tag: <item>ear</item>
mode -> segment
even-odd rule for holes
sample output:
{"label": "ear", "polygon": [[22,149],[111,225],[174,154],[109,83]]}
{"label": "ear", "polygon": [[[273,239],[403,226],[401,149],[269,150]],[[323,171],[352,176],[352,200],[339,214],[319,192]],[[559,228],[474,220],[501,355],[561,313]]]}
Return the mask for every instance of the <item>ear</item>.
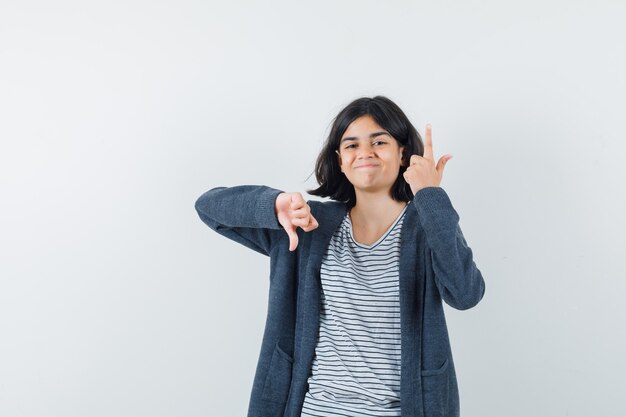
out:
{"label": "ear", "polygon": [[402,166],[406,165],[405,162],[403,155],[404,154],[405,146],[401,146],[400,149],[400,160],[401,158],[400,166]]}

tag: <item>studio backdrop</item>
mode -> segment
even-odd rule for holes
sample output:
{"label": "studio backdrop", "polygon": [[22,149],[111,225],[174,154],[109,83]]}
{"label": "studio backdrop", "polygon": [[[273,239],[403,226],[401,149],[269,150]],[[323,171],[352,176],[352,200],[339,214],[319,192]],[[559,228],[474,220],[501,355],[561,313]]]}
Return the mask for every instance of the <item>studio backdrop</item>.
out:
{"label": "studio backdrop", "polygon": [[3,0],[0,6],[0,416],[13,417],[243,416],[246,412],[267,314],[270,259],[212,232],[198,217],[193,204],[202,193],[217,186],[264,185],[323,201],[304,192],[316,186],[314,164],[336,112],[357,97],[383,95],[398,103],[423,136],[426,123],[432,124],[435,159],[451,153],[441,185],[450,198],[486,283],[485,298],[474,308],[463,312],[444,305],[459,384],[461,413],[464,417],[625,416],[626,365],[624,240],[626,203],[624,184],[626,65],[625,2],[602,0],[594,2],[402,1],[241,2],[196,1],[52,2]]}

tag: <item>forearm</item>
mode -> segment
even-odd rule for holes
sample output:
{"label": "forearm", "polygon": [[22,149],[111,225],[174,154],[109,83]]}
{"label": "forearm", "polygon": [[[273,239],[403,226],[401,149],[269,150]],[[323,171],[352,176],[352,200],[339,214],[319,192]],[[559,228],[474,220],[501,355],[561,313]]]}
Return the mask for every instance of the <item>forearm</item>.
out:
{"label": "forearm", "polygon": [[474,262],[472,250],[467,244],[460,227],[458,214],[452,205],[446,192],[441,187],[427,187],[417,192],[414,199],[414,203],[417,207],[421,224],[424,229],[426,240],[430,248],[431,260],[437,286],[443,299],[452,307],[463,310],[473,307],[482,299],[485,289],[485,284],[481,273]]}

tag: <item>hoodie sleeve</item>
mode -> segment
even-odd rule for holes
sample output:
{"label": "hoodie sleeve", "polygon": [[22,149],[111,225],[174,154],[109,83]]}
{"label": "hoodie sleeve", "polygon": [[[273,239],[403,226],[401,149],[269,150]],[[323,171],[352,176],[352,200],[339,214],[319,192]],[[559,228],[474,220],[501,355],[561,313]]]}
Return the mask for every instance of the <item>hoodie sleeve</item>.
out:
{"label": "hoodie sleeve", "polygon": [[262,254],[268,256],[276,243],[287,234],[279,223],[275,213],[275,200],[282,191],[261,185],[241,185],[232,187],[216,187],[202,194],[195,202],[195,208],[201,220],[213,230],[222,235]]}
{"label": "hoodie sleeve", "polygon": [[465,310],[475,306],[483,297],[485,290],[485,282],[473,259],[473,254],[462,233],[459,223],[459,215],[453,207],[447,194],[442,187],[424,187],[415,194],[413,201],[418,210],[421,224],[425,231],[435,277],[435,282],[444,301],[453,308],[460,310]]}

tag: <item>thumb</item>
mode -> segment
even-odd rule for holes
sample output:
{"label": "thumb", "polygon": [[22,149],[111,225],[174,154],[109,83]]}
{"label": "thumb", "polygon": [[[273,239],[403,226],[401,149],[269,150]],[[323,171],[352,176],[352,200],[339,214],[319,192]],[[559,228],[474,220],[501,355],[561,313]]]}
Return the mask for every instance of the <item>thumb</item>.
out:
{"label": "thumb", "polygon": [[440,158],[437,164],[436,169],[438,172],[442,173],[444,169],[446,164],[452,157],[452,155],[448,154],[446,154]]}
{"label": "thumb", "polygon": [[292,226],[287,229],[286,231],[289,237],[289,249],[290,251],[294,251],[297,247],[298,243],[298,237],[296,231],[296,227]]}

